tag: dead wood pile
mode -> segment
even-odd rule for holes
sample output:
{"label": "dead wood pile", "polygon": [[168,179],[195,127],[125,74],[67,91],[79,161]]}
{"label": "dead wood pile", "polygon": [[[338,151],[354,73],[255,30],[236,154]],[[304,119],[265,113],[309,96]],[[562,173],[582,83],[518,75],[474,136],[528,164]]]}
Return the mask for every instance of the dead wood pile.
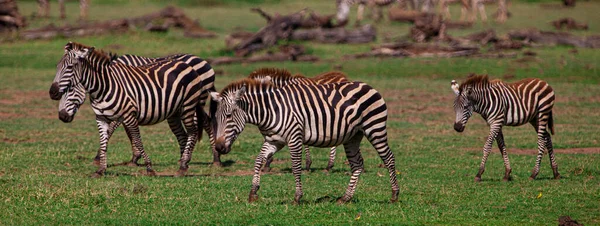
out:
{"label": "dead wood pile", "polygon": [[263,17],[268,23],[256,33],[242,32],[235,32],[226,37],[226,47],[234,51],[236,56],[248,56],[254,52],[276,45],[279,40],[313,40],[318,42],[335,43],[363,43],[375,41],[376,31],[372,26],[367,25],[355,30],[346,30],[342,28],[342,24],[335,24],[333,21],[334,15],[318,15],[305,9],[298,12],[286,15],[272,15],[259,8],[253,8],[252,11],[257,13]]}
{"label": "dead wood pile", "polygon": [[453,57],[468,56],[476,54],[480,51],[478,47],[443,46],[436,44],[417,44],[406,42],[398,42],[396,43],[387,43],[373,48],[370,52],[349,56],[349,58],[381,57]]}
{"label": "dead wood pile", "polygon": [[267,51],[265,54],[255,55],[248,57],[221,57],[207,60],[212,65],[239,63],[270,62],[293,61],[308,61],[312,62],[320,60],[318,57],[311,55],[306,55],[304,46],[299,45],[283,45],[278,47],[275,51]]}
{"label": "dead wood pile", "polygon": [[25,27],[26,23],[24,17],[19,13],[17,5],[15,0],[0,0],[0,32],[13,31]]}
{"label": "dead wood pile", "polygon": [[589,36],[585,37],[581,37],[575,36],[569,33],[564,32],[560,32],[540,31],[536,29],[523,29],[509,32],[508,35],[511,40],[522,40],[528,42],[545,45],[564,45],[577,47],[592,48],[600,48],[600,36],[596,35]]}
{"label": "dead wood pile", "polygon": [[201,27],[197,22],[186,16],[182,9],[173,6],[169,6],[159,11],[138,17],[122,19],[111,20],[100,22],[71,25],[57,27],[52,24],[42,28],[23,31],[20,36],[25,39],[46,39],[59,36],[70,37],[105,34],[112,32],[121,32],[126,31],[131,28],[140,27],[150,31],[165,31],[171,27],[176,27],[184,29],[184,35],[187,37],[196,37],[200,38],[217,36],[212,32],[208,31]]}
{"label": "dead wood pile", "polygon": [[564,27],[569,30],[588,30],[588,25],[585,23],[580,23],[576,21],[572,18],[561,18],[561,19],[554,21],[552,21],[552,25],[557,29],[560,30]]}

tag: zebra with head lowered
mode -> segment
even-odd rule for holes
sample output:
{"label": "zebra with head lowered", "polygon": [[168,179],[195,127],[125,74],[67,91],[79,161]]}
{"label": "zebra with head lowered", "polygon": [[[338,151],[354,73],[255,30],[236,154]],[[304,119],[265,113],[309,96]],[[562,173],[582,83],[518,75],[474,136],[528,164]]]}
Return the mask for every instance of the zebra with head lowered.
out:
{"label": "zebra with head lowered", "polygon": [[[347,82],[349,81],[344,73],[338,72],[327,72],[311,78],[308,78],[301,75],[291,75],[287,70],[271,68],[261,68],[251,73],[248,78],[257,80],[263,82],[271,83],[273,86],[280,87],[292,84],[310,84],[314,85],[319,84]],[[333,168],[336,154],[336,147],[331,147],[329,159],[327,167],[325,170],[327,172]],[[310,172],[310,168],[312,161],[310,155],[309,147],[305,145],[306,165],[306,170]],[[272,155],[266,161],[264,168],[264,171],[270,171],[270,165],[273,160]]]}
{"label": "zebra with head lowered", "polygon": [[[106,158],[106,150],[109,130],[112,122],[117,121],[121,122],[128,132],[135,148],[144,159],[148,175],[155,175],[150,159],[143,148],[139,131],[139,125],[151,125],[166,120],[171,124],[178,124],[185,128],[186,142],[184,150],[180,160],[180,168],[177,175],[182,175],[186,173],[193,149],[198,138],[199,127],[203,122],[197,122],[204,117],[195,118],[202,115],[202,108],[200,104],[201,88],[201,78],[192,67],[182,61],[174,60],[166,60],[141,66],[132,66],[112,61],[110,56],[91,47],[76,43],[69,42],[65,47],[65,53],[57,65],[57,75],[60,79],[55,89],[59,92],[82,87],[89,94],[91,105],[96,115],[96,119],[100,136],[100,166],[93,176],[98,177],[103,175],[107,167]],[[64,121],[73,120],[66,115],[59,113],[59,117]]]}
{"label": "zebra with head lowered", "polygon": [[481,176],[485,169],[485,164],[492,147],[492,142],[496,140],[504,161],[505,169],[504,181],[510,180],[511,169],[502,132],[502,126],[518,126],[529,123],[533,126],[537,133],[538,139],[538,155],[530,179],[535,179],[539,172],[540,164],[545,150],[547,149],[555,180],[560,177],[554,155],[550,133],[554,134],[554,125],[552,113],[555,98],[553,89],[545,82],[539,79],[532,78],[510,83],[505,83],[499,80],[489,80],[487,75],[472,75],[460,85],[453,80],[451,86],[456,96],[454,103],[454,108],[456,115],[454,129],[459,132],[463,131],[468,120],[474,111],[479,113],[490,127],[490,133],[484,147],[482,160],[475,181],[481,181]]}
{"label": "zebra with head lowered", "polygon": [[392,188],[392,202],[397,201],[399,190],[395,169],[395,158],[388,145],[386,125],[387,119],[387,107],[381,95],[367,84],[359,82],[331,83],[318,85],[300,84],[292,84],[280,88],[248,78],[230,84],[219,93],[212,92],[211,96],[218,104],[211,112],[217,151],[228,152],[232,144],[248,123],[256,125],[264,137],[264,142],[255,162],[252,186],[249,196],[249,203],[258,199],[257,192],[260,186],[260,170],[266,158],[288,145],[292,161],[292,170],[296,184],[296,189],[294,202],[298,203],[303,195],[301,181],[301,164],[302,146],[329,147],[343,144],[352,172],[349,185],[345,193],[337,202],[342,203],[348,202],[353,196],[359,176],[364,169],[363,160],[359,149],[362,138],[366,136],[376,150],[388,169]]}
{"label": "zebra with head lowered", "polygon": [[[201,89],[200,104],[203,108],[208,97],[208,91],[215,91],[214,85],[215,75],[214,71],[210,65],[204,60],[196,56],[187,54],[181,54],[171,55],[159,58],[150,58],[127,54],[119,57],[115,56],[110,56],[113,58],[113,62],[117,62],[134,66],[140,66],[166,60],[180,60],[191,66],[201,77]],[[62,95],[59,108],[60,115],[69,122],[73,119],[80,105],[84,103],[85,99],[85,90],[79,83],[77,88],[73,89]],[[210,121],[204,110],[200,116],[203,117],[202,122],[204,122],[203,126],[209,137],[213,154],[213,165],[220,165],[220,154],[214,150],[214,140],[209,125]],[[176,136],[180,147],[181,154],[183,154],[186,142],[186,135],[184,130],[180,123],[170,124],[171,129]],[[132,142],[132,149],[133,155],[131,160],[127,165],[136,166],[141,155]],[[109,140],[115,130],[121,123],[118,121],[112,121],[106,134]],[[95,164],[99,164],[101,150],[99,149],[97,154],[94,160]],[[130,140],[132,140],[129,132],[125,126],[125,130]],[[198,134],[201,138],[201,133]],[[54,80],[61,80],[59,78]]]}

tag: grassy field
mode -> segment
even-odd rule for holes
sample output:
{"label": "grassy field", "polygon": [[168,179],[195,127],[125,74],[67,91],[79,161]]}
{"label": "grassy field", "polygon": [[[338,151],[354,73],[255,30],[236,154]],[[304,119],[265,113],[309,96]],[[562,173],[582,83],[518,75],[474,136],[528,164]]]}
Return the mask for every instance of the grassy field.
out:
{"label": "grassy field", "polygon": [[[334,9],[333,1],[256,0],[238,4],[234,1],[180,1],[175,1],[206,28],[220,34],[216,39],[187,39],[179,29],[158,35],[139,31],[95,37],[35,41],[5,40],[0,47],[0,225],[77,224],[112,224],[129,225],[152,224],[251,224],[255,225],[368,224],[553,225],[560,216],[567,215],[586,225],[600,225],[600,54],[599,50],[558,46],[530,48],[537,56],[502,59],[449,58],[341,60],[343,55],[368,51],[371,45],[343,45],[304,43],[309,52],[325,60],[317,63],[265,63],[218,66],[217,89],[261,67],[281,67],[310,76],[337,68],[353,79],[367,82],[382,93],[389,107],[388,130],[399,173],[400,203],[389,204],[390,190],[386,169],[377,167],[381,161],[366,140],[362,146],[366,172],[362,174],[353,202],[345,205],[334,204],[347,186],[349,167],[340,147],[333,172],[328,175],[321,171],[327,165],[328,149],[312,150],[313,171],[302,175],[304,196],[301,205],[293,205],[294,185],[287,149],[276,154],[272,172],[262,176],[258,202],[247,204],[254,160],[262,143],[262,138],[254,126],[249,126],[234,145],[231,153],[223,157],[227,167],[217,168],[209,166],[212,160],[206,135],[194,152],[188,178],[142,176],[146,169],[115,165],[131,158],[130,143],[121,127],[110,140],[108,156],[111,165],[102,179],[88,178],[97,168],[91,164],[98,147],[98,137],[93,112],[87,102],[72,123],[64,124],[57,118],[57,102],[50,100],[47,92],[55,73],[55,67],[68,41],[75,41],[122,54],[127,53],[153,57],[182,52],[194,54],[205,58],[232,55],[224,49],[224,36],[236,29],[255,31],[265,24],[263,19],[248,10],[259,5],[268,12],[290,13],[308,6],[320,13],[331,13]],[[537,153],[536,136],[530,126],[504,128],[504,134],[513,171],[513,182],[502,182],[504,170],[502,159],[495,145],[481,183],[472,182],[481,158],[481,151],[489,129],[479,116],[473,116],[463,134],[456,133],[452,127],[454,116],[452,105],[454,95],[449,87],[451,79],[463,80],[470,73],[487,73],[494,77],[513,81],[528,77],[542,78],[552,85],[557,97],[554,115],[557,134],[552,137],[562,179],[553,181],[548,159],[545,155],[540,174],[535,182],[528,180]],[[575,9],[542,9],[539,4],[513,1],[510,10],[513,15],[506,24],[478,24],[469,30],[451,31],[450,35],[461,35],[494,27],[500,35],[514,28],[534,27],[552,31],[549,21],[568,16],[588,23],[591,30],[573,32],[578,35],[599,34],[600,2],[580,1]],[[166,123],[141,129],[144,145],[159,173],[172,176],[178,168],[179,148]],[[110,1],[93,1],[90,11],[92,21],[135,16],[162,9],[167,3],[160,1]],[[380,43],[407,35],[410,25],[386,21],[377,25]],[[29,19],[32,28],[52,22],[61,25],[56,4],[52,8],[53,17],[49,21]],[[20,12],[28,17],[36,11],[36,1],[19,1]],[[73,23],[78,13],[76,1],[68,2],[69,23]],[[459,17],[459,8],[453,8],[453,15]],[[493,13],[493,7],[487,7],[489,15]]]}

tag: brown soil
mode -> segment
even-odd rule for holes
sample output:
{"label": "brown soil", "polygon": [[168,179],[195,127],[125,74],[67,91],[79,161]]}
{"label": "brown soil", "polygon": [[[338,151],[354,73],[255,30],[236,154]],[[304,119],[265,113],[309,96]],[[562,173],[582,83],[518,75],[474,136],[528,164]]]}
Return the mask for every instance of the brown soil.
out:
{"label": "brown soil", "polygon": [[[57,110],[51,110],[44,104],[39,104],[46,101],[50,102],[47,91],[29,91],[9,90],[0,91],[0,96],[9,97],[0,99],[0,105],[8,106],[9,107],[3,109],[0,113],[0,120],[6,119],[27,118],[58,119]],[[11,108],[10,106],[17,106],[20,108]],[[57,102],[52,105],[57,106]]]}

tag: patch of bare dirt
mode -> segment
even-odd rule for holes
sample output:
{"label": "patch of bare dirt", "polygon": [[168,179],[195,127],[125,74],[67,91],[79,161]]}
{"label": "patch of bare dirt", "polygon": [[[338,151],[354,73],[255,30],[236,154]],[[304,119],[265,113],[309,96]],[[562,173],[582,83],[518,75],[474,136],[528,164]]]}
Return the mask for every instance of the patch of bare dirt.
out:
{"label": "patch of bare dirt", "polygon": [[58,119],[56,110],[52,111],[40,103],[50,101],[47,91],[31,91],[9,90],[0,91],[0,96],[5,97],[0,100],[0,105],[9,106],[0,113],[0,120],[4,119],[27,118]]}
{"label": "patch of bare dirt", "polygon": [[[554,153],[561,154],[600,154],[600,147],[591,147],[587,148],[576,148],[558,149],[554,149]],[[507,151],[509,154],[526,155],[535,155],[539,154],[537,149],[526,149],[512,148],[508,148]],[[468,151],[482,151],[482,148],[469,148]],[[496,148],[491,151],[497,151],[497,148]]]}

